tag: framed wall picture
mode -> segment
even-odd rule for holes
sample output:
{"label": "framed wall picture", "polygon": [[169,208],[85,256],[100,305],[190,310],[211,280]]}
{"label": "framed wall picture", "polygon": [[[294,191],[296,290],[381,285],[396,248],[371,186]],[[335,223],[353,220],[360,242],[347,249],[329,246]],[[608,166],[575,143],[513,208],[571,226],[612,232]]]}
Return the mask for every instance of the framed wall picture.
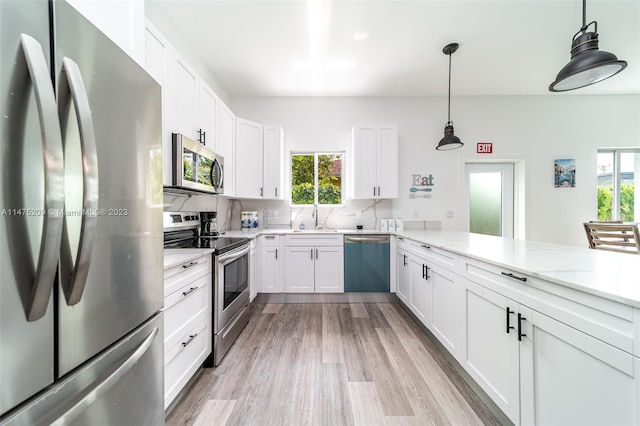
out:
{"label": "framed wall picture", "polygon": [[556,159],[554,162],[554,186],[557,188],[568,188],[576,186],[576,172],[575,159]]}

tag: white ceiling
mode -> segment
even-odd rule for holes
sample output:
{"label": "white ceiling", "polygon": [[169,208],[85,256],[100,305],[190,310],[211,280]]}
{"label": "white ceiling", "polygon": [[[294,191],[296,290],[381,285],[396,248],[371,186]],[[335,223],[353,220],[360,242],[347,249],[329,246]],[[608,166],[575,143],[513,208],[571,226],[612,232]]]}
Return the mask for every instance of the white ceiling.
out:
{"label": "white ceiling", "polygon": [[[163,32],[172,27],[177,29],[231,96],[438,96],[447,94],[448,57],[441,52],[444,45],[457,41],[461,47],[452,57],[452,95],[545,95],[556,74],[570,59],[569,51],[573,35],[580,29],[582,17],[582,2],[578,0],[533,1],[529,0],[486,1],[482,0],[346,1],[297,0],[275,1],[147,0],[145,7],[148,18]],[[610,79],[590,87],[566,93],[575,94],[640,94],[640,0],[589,0],[587,4],[587,21],[597,20],[600,37],[600,49],[611,52],[629,63],[627,69]],[[368,32],[366,41],[353,41],[355,32]]]}

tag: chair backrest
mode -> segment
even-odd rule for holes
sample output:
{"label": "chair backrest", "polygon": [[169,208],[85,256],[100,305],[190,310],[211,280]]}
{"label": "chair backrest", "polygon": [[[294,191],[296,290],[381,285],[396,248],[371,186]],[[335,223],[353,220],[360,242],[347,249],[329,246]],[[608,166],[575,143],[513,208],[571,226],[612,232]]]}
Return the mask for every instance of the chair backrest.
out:
{"label": "chair backrest", "polygon": [[640,254],[640,232],[637,223],[607,222],[585,222],[584,227],[589,243],[590,248],[604,250],[626,253],[636,254]]}

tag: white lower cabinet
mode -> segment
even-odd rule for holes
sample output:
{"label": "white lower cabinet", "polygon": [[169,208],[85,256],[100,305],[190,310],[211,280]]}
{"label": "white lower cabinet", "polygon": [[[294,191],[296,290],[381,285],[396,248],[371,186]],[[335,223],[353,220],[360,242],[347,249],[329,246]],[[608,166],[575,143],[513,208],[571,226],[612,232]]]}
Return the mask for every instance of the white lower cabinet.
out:
{"label": "white lower cabinet", "polygon": [[259,237],[259,253],[260,257],[259,262],[261,266],[260,270],[258,287],[257,291],[267,293],[279,293],[284,292],[284,282],[282,278],[283,252],[283,248],[281,244],[282,237],[278,235],[264,235]]}
{"label": "white lower cabinet", "polygon": [[212,296],[211,292],[212,280],[211,253],[165,270],[164,277],[165,286],[164,315],[164,404],[165,410],[200,367],[212,350],[211,315]]}
{"label": "white lower cabinet", "polygon": [[397,288],[396,293],[399,298],[407,305],[409,304],[410,284],[409,261],[409,253],[402,249],[398,249],[397,254]]}
{"label": "white lower cabinet", "polygon": [[430,327],[431,321],[431,309],[432,301],[431,282],[428,278],[426,266],[423,260],[416,256],[411,256],[409,260],[410,286],[409,291],[409,305],[412,311],[425,326]]}
{"label": "white lower cabinet", "polygon": [[286,235],[285,240],[285,291],[289,293],[344,293],[344,253],[342,235],[315,235]]}

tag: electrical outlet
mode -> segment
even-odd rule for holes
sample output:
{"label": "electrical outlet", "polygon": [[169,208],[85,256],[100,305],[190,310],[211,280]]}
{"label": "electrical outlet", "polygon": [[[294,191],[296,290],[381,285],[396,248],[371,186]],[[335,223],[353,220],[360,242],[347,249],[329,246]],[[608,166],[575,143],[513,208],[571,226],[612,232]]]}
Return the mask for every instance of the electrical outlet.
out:
{"label": "electrical outlet", "polygon": [[413,215],[414,219],[417,219],[418,217],[418,210],[415,210]]}
{"label": "electrical outlet", "polygon": [[450,218],[454,218],[454,212],[452,211],[447,211],[446,213],[446,217],[452,219]]}
{"label": "electrical outlet", "polygon": [[362,212],[361,210],[357,210],[355,213],[355,218],[357,219],[361,219],[362,217]]}

